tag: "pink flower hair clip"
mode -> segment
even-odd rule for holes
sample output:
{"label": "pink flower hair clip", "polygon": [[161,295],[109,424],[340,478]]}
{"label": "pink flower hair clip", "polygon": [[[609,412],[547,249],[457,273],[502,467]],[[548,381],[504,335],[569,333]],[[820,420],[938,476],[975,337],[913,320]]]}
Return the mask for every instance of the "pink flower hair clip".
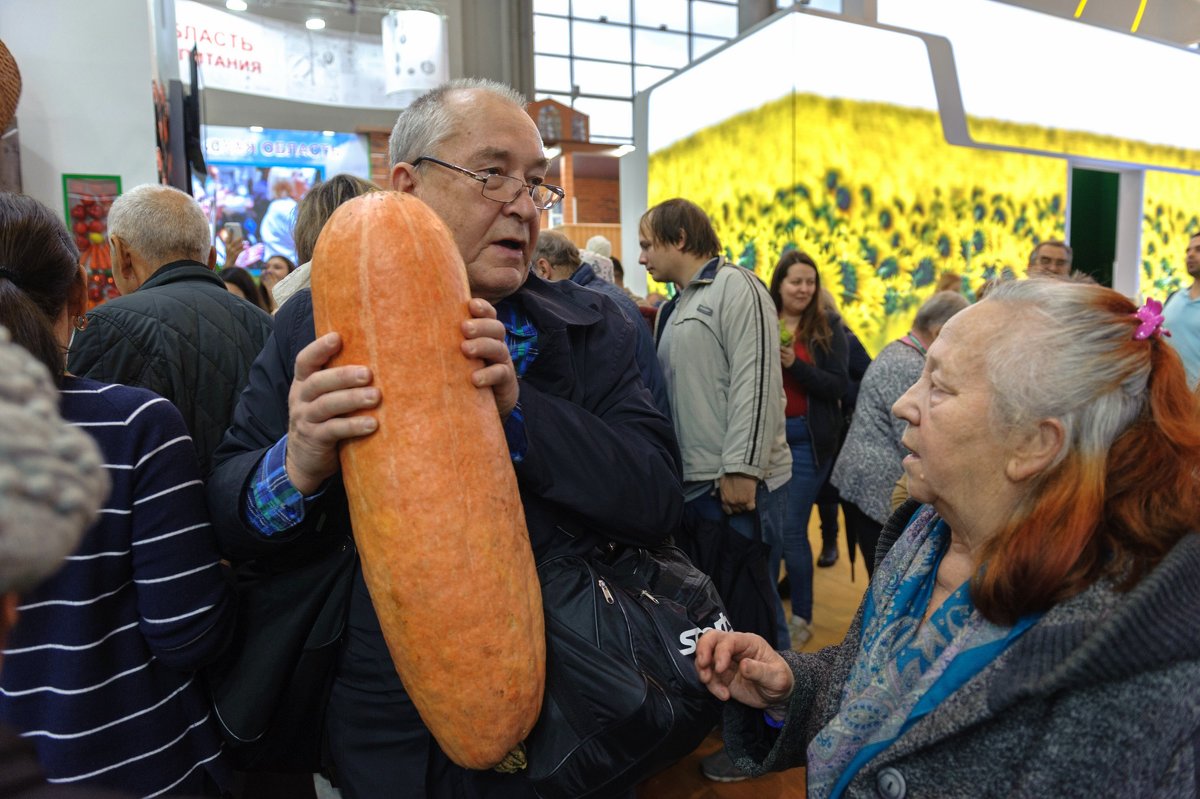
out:
{"label": "pink flower hair clip", "polygon": [[1171,332],[1161,327],[1164,320],[1162,312],[1163,304],[1152,298],[1148,298],[1145,302],[1132,316],[1138,320],[1140,324],[1134,334],[1133,338],[1138,341],[1145,340],[1153,336],[1164,335],[1170,338]]}

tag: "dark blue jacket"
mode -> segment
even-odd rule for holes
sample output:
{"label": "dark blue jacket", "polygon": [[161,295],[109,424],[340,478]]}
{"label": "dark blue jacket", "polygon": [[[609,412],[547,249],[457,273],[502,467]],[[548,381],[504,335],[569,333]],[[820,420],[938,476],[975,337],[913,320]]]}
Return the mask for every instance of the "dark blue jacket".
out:
{"label": "dark blue jacket", "polygon": [[[514,465],[535,560],[563,552],[585,552],[608,539],[654,545],[675,531],[683,508],[678,451],[671,422],[656,410],[639,376],[633,358],[636,325],[601,294],[566,281],[551,284],[532,276],[514,296],[538,329],[538,355],[519,385],[528,445],[524,460]],[[356,788],[346,796],[395,797],[434,795],[454,783],[456,795],[519,797],[533,796],[524,778],[485,772],[467,772],[449,765],[434,745],[396,675],[360,572],[353,588],[347,632],[327,712],[326,731],[334,767]],[[350,527],[341,478],[335,477],[295,530],[267,539],[245,525],[241,515],[243,489],[265,451],[287,432],[287,398],[297,353],[314,339],[311,291],[303,290],[281,308],[275,318],[275,332],[256,361],[226,437],[218,451],[208,486],[209,503],[223,552],[235,561],[278,553],[306,536],[342,534]],[[479,596],[478,613],[489,613],[489,597]]]}
{"label": "dark blue jacket", "polygon": [[630,321],[638,321],[635,325],[636,339],[635,360],[643,382],[650,391],[656,406],[667,418],[671,419],[671,410],[665,382],[658,359],[653,334],[649,327],[641,323],[642,317],[640,309],[620,288],[596,275],[590,264],[584,263],[571,277],[572,282],[603,293],[612,298],[619,308]]}

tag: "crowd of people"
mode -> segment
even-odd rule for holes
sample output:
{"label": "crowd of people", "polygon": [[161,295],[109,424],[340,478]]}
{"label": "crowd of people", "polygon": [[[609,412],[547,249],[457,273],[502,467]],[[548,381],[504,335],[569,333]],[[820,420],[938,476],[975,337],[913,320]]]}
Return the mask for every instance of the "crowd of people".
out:
{"label": "crowd of people", "polygon": [[[655,204],[639,220],[640,264],[673,295],[657,307],[631,298],[607,240],[579,246],[539,222],[564,192],[544,182],[548,165],[537,129],[514,90],[485,80],[460,80],[428,92],[399,114],[390,142],[390,189],[420,198],[444,221],[464,262],[471,296],[460,327],[473,385],[492,389],[536,560],[618,544],[658,546],[683,533],[685,516],[721,522],[729,534],[763,542],[772,579],[786,573],[786,588],[771,596],[772,635],[711,629],[698,639],[693,666],[724,709],[723,746],[701,764],[710,780],[737,781],[803,764],[809,797],[1200,795],[1200,635],[1200,533],[1200,407],[1172,327],[1184,324],[1193,292],[1142,305],[1072,273],[1070,247],[1047,240],[1030,255],[1027,278],[988,285],[973,305],[953,274],[917,310],[910,331],[870,359],[822,285],[822,266],[806,252],[787,248],[767,282],[727,259],[706,211],[682,197]],[[240,743],[223,736],[206,671],[243,645],[236,574],[280,571],[353,535],[338,455],[341,443],[377,432],[373,411],[385,399],[369,364],[331,364],[343,344],[337,331],[316,336],[310,283],[318,234],[337,207],[380,186],[338,174],[279,210],[294,221],[262,228],[295,249],[256,279],[231,264],[217,273],[210,225],[195,199],[168,186],[138,186],[116,200],[108,218],[118,298],[88,311],[78,250],[59,217],[30,197],[0,196],[0,796],[310,796],[314,788],[255,783]],[[322,786],[350,799],[536,797],[520,768],[483,771],[460,768],[438,748],[396,672],[356,555],[335,656],[302,731],[317,737]],[[850,559],[861,556],[868,578],[862,603],[841,644],[808,652],[814,609],[810,516],[822,499],[843,511]],[[819,568],[838,560],[836,524],[815,559]],[[1200,236],[1187,266],[1200,279]],[[397,337],[421,319],[390,319]]]}
{"label": "crowd of people", "polygon": [[215,219],[220,235],[215,243],[219,264],[252,269],[255,274],[266,274],[267,263],[276,255],[295,267],[298,256],[294,230],[299,204],[317,179],[312,167],[211,167],[207,182],[194,185],[198,200],[208,217]]}

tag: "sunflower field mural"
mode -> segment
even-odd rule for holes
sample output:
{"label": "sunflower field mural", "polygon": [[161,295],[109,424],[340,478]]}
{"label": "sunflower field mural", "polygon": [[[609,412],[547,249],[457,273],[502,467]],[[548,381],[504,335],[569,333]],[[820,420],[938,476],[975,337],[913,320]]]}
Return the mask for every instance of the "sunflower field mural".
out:
{"label": "sunflower field mural", "polygon": [[[1068,168],[1065,160],[948,145],[936,112],[877,102],[859,102],[797,92],[710,126],[649,155],[649,205],[680,195],[697,203],[710,214],[727,256],[768,280],[781,252],[795,246],[808,252],[820,266],[823,285],[833,293],[848,323],[872,354],[908,330],[917,306],[933,292],[939,276],[948,271],[961,275],[961,289],[970,298],[988,279],[1024,276],[1029,254],[1039,241],[1065,237]],[[1185,199],[1196,178],[1156,174],[1147,180],[1144,285],[1148,294],[1179,284],[1183,244],[1170,245],[1185,231],[1200,228]],[[1026,146],[1037,147],[1037,137],[1058,136],[1062,132],[1005,123],[1004,136],[1021,135]],[[998,123],[972,119],[973,133]]]}
{"label": "sunflower field mural", "polygon": [[1200,232],[1200,177],[1174,173],[1146,172],[1144,187],[1144,209],[1142,231],[1142,271],[1140,278],[1143,295],[1165,300],[1174,291],[1190,285],[1191,281],[1184,264],[1186,247],[1190,236]]}

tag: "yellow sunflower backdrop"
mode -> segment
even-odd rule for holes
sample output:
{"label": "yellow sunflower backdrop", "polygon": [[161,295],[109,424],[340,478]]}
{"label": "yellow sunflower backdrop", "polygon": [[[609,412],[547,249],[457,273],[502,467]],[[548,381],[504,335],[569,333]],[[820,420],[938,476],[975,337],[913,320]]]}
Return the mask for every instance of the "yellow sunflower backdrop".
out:
{"label": "yellow sunflower backdrop", "polygon": [[1170,293],[1192,282],[1184,266],[1186,246],[1190,236],[1200,231],[1200,177],[1158,172],[1148,172],[1145,177],[1144,192],[1145,199],[1142,232],[1142,272],[1140,276],[1142,295],[1165,299]]}
{"label": "yellow sunflower backdrop", "polygon": [[[1065,235],[1066,160],[973,149],[947,145],[936,113],[886,104],[831,99],[810,94],[794,94],[726,120],[649,155],[649,204],[682,195],[708,211],[728,257],[769,280],[776,260],[787,247],[798,247],[810,253],[820,266],[823,284],[835,295],[848,322],[872,354],[908,329],[917,306],[933,291],[939,275],[949,270],[962,276],[962,288],[969,297],[987,280],[1005,273],[1023,276],[1028,255],[1036,242]],[[1196,179],[1156,175],[1147,181],[1144,291],[1152,294],[1179,284],[1183,244],[1172,245],[1184,231],[1200,229],[1200,224],[1185,203],[1189,185],[1195,197]],[[1037,138],[1062,134],[1026,125],[1020,132],[1026,146],[1037,146]],[[972,120],[973,133],[996,123]]]}

